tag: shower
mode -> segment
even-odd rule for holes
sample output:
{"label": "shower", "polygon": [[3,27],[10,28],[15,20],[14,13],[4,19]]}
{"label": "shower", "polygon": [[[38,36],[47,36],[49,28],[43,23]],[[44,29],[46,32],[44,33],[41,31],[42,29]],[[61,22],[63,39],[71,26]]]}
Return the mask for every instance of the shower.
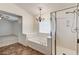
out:
{"label": "shower", "polygon": [[66,14],[70,14],[70,13],[74,14],[75,17],[74,18],[76,21],[76,26],[75,30],[74,28],[75,32],[73,32],[72,27],[73,29],[74,19],[72,24],[71,31],[73,33],[75,33],[76,31],[77,35],[76,38],[77,36],[77,56],[78,54],[78,46],[79,40],[78,35],[79,37],[79,33],[78,30],[79,32],[78,24],[78,20],[79,12],[78,5],[77,3],[77,8],[72,12],[66,12]]}
{"label": "shower", "polygon": [[[77,3],[76,6],[75,6],[68,8],[63,9],[52,12],[51,12],[50,16],[51,14],[51,18],[50,19],[55,21],[55,38],[52,38],[53,44],[52,42],[53,46],[56,46],[51,49],[55,50],[51,53],[54,54],[52,53],[57,54],[77,54],[78,56],[78,52],[79,48],[78,50],[79,36],[78,38],[79,34],[79,26],[78,28],[79,23],[78,25],[79,21],[78,18],[79,20],[79,7],[78,9],[79,5]],[[65,26],[68,24],[71,26],[69,27]],[[75,26],[73,29],[73,24],[75,24]],[[68,23],[66,22],[68,19]],[[53,17],[54,14],[55,17]],[[53,28],[52,26],[51,28]],[[52,23],[53,25],[53,22]]]}

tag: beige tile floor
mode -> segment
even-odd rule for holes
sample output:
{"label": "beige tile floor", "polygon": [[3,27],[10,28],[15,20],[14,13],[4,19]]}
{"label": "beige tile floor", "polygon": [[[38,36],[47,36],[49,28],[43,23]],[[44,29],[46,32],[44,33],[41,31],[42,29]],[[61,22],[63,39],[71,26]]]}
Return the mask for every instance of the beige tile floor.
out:
{"label": "beige tile floor", "polygon": [[21,44],[17,43],[16,43],[14,44],[13,44],[3,47],[0,48],[0,55],[43,55],[43,54],[29,47],[26,47]]}

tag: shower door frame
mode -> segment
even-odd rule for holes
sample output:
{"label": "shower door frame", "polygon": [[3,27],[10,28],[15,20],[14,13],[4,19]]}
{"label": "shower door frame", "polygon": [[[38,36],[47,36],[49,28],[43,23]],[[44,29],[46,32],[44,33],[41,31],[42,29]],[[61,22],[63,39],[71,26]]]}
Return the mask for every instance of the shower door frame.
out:
{"label": "shower door frame", "polygon": [[[51,43],[52,43],[53,40],[54,40],[54,55],[57,55],[57,48],[56,48],[57,47],[56,44],[57,44],[57,19],[56,16],[57,16],[57,12],[59,12],[59,11],[67,10],[67,9],[75,8],[76,7],[77,11],[79,6],[78,3],[76,3],[77,5],[76,6],[72,6],[73,7],[65,8],[60,10],[54,11],[50,13],[50,21],[51,21]],[[52,38],[53,36],[52,36],[52,30],[53,28],[52,28],[52,25],[53,23],[52,23],[53,18],[52,18],[53,13],[55,13],[55,19],[54,20],[55,20],[55,39]],[[77,48],[76,53],[78,55],[78,42],[77,42],[76,48]],[[76,37],[77,37],[77,41],[78,41],[79,38],[78,38],[79,33],[77,32],[77,29],[76,32],[77,34]],[[52,50],[53,46],[52,46],[53,44],[51,44],[51,55],[53,55],[52,51],[53,49]],[[78,29],[77,27],[79,25],[76,23],[76,28]],[[78,16],[76,16],[76,20],[78,20]],[[76,21],[77,22],[77,21]]]}
{"label": "shower door frame", "polygon": [[[56,34],[57,30],[57,21],[56,16],[56,12],[54,12],[53,13],[55,13],[55,33],[54,46],[54,55],[56,55],[56,40],[57,32]],[[52,42],[53,42],[52,33],[52,28],[53,30],[52,25],[53,24],[52,21],[52,11],[50,14],[50,19],[51,25],[50,23],[51,27],[50,26],[51,30],[51,33],[50,31],[51,36],[51,55],[53,55],[52,51],[53,49],[52,50],[53,46],[52,48],[53,43]]]}

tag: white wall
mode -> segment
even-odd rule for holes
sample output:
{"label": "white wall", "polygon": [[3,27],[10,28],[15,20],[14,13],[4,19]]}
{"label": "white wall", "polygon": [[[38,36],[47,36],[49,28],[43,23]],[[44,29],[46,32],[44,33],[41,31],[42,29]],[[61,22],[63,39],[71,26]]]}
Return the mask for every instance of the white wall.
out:
{"label": "white wall", "polygon": [[4,20],[0,20],[0,36],[7,35],[11,35],[13,33],[12,28],[12,23],[8,21]]}
{"label": "white wall", "polygon": [[16,21],[17,22],[12,22],[13,26],[13,30],[12,28],[13,31],[13,34],[18,35],[18,22]]}

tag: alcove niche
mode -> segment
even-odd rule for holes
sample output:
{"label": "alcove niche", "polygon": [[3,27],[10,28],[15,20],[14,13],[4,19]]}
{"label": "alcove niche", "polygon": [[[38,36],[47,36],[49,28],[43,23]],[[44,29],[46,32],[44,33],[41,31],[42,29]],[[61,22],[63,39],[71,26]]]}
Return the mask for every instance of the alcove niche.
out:
{"label": "alcove niche", "polygon": [[2,11],[0,11],[0,47],[8,45],[15,43],[21,42],[22,40],[26,40],[26,38],[25,34],[22,33],[22,16],[16,15],[8,12]]}

